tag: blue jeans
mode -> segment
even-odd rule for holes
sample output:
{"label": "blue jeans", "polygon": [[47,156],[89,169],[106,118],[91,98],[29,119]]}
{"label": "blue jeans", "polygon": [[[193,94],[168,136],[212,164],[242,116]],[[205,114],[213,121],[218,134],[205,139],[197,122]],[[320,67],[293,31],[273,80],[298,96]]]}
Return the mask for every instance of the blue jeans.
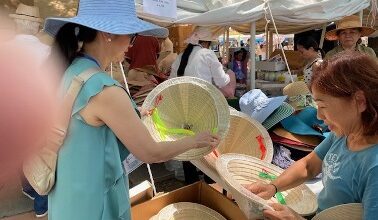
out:
{"label": "blue jeans", "polygon": [[37,215],[39,215],[45,213],[48,209],[48,197],[47,195],[43,196],[39,195],[32,187],[24,176],[25,175],[21,175],[21,182],[23,191],[27,193],[31,196],[34,197],[34,210]]}

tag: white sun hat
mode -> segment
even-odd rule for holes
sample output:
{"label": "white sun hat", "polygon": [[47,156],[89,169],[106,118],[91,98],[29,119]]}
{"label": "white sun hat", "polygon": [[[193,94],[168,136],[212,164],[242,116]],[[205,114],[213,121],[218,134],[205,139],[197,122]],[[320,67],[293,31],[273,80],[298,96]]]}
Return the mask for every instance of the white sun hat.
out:
{"label": "white sun hat", "polygon": [[[142,109],[151,112],[141,118],[155,141],[172,141],[204,131],[208,131],[216,133],[222,138],[225,136],[228,130],[230,114],[228,104],[225,98],[218,88],[204,80],[198,78],[184,76],[167,80],[160,84],[149,93],[142,106]],[[213,149],[209,146],[204,148],[192,149],[182,154],[175,157],[174,159],[183,161],[196,159],[204,156],[210,153]]]}
{"label": "white sun hat", "polygon": [[151,220],[207,220],[225,220],[227,219],[214,210],[200,204],[188,202],[181,202],[177,203],[171,204],[165,207],[155,216],[150,219]]}
{"label": "white sun hat", "polygon": [[315,216],[312,220],[359,220],[363,219],[363,207],[361,203],[351,203],[347,204],[344,204],[332,207],[322,211]]}
{"label": "white sun hat", "polygon": [[315,213],[318,207],[316,195],[306,186],[303,184],[292,189],[276,194],[277,199],[274,197],[268,201],[263,199],[246,189],[243,185],[260,181],[268,183],[273,179],[280,175],[284,170],[272,164],[262,161],[257,158],[245,155],[237,154],[224,154],[219,157],[216,162],[216,168],[222,179],[224,187],[230,192],[235,199],[237,203],[248,219],[258,219],[263,218],[262,211],[265,209],[273,209],[267,204],[270,203],[284,202],[289,207],[299,214],[305,216]]}

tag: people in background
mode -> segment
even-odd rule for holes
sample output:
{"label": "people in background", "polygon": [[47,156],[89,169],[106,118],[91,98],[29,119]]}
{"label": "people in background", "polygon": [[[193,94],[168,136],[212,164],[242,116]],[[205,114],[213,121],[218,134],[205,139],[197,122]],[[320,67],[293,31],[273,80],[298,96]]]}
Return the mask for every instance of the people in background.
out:
{"label": "people in background", "polygon": [[173,44],[171,40],[167,37],[162,43],[161,45],[161,49],[157,63],[158,63],[158,71],[168,77],[169,77],[171,71],[171,67],[173,63],[176,59],[178,55],[173,51]]}
{"label": "people in background", "polygon": [[330,51],[326,54],[325,59],[328,59],[338,53],[345,50],[351,50],[358,51],[362,53],[365,53],[374,58],[376,58],[376,55],[373,49],[365,46],[359,43],[358,43],[361,37],[370,35],[376,30],[369,27],[362,26],[361,22],[360,17],[355,15],[350,15],[352,16],[347,16],[342,19],[336,23],[336,29],[326,32],[326,40],[338,40],[339,45]]}
{"label": "people in background", "polygon": [[242,49],[235,52],[234,53],[234,57],[232,67],[232,71],[235,73],[236,77],[236,82],[239,83],[245,84],[246,83],[247,73],[247,65],[248,61],[247,57],[248,51],[246,51],[243,47]]}
{"label": "people in background", "polygon": [[[189,43],[184,52],[180,54],[172,65],[172,69],[170,78],[185,76],[190,76],[200,78],[208,82],[213,84],[219,88],[225,97],[234,97],[236,85],[235,73],[228,71],[227,73],[224,71],[223,66],[219,61],[214,51],[209,49],[212,43],[218,43],[217,36],[214,36],[209,28],[205,27],[197,27],[187,41]],[[188,162],[183,162],[183,167],[186,183],[190,184],[199,180],[199,177],[195,166]]]}
{"label": "people in background", "polygon": [[[165,38],[158,38],[154,36],[147,36],[137,35],[133,43],[133,47],[129,48],[129,50],[126,54],[126,61],[130,64],[129,67],[128,76],[134,78],[133,75],[138,74],[144,74],[146,79],[156,83],[160,83],[168,78],[166,75],[159,73],[158,60],[161,50],[161,44]],[[151,72],[155,74],[151,75]]]}
{"label": "people in background", "polygon": [[192,36],[188,40],[190,41],[184,52],[180,54],[172,65],[172,69],[170,77],[171,78],[182,76],[188,76],[197,77],[207,81],[207,82],[212,83],[219,88],[226,97],[233,97],[235,92],[236,82],[234,73],[231,72],[225,73],[222,66],[213,50],[208,49],[213,42],[218,43],[217,36],[213,36],[209,28],[203,27],[199,27],[193,32]]}
{"label": "people in background", "polygon": [[[316,176],[321,172],[324,187],[318,196],[318,212],[341,204],[352,203],[363,203],[363,219],[376,219],[378,212],[378,195],[376,191],[378,184],[378,72],[378,64],[375,59],[367,54],[354,51],[343,51],[313,67],[313,76],[310,86],[315,101],[318,107],[317,117],[327,124],[332,133],[307,156],[296,162],[286,170],[276,179],[267,184],[260,183],[252,184],[247,187],[252,192],[265,199],[269,199],[278,191],[284,191],[297,186]],[[304,219],[285,206],[274,204],[274,210],[264,210],[264,216],[269,219]]]}
{"label": "people in background", "polygon": [[305,67],[303,69],[304,80],[309,86],[312,76],[312,68],[315,63],[320,60],[322,60],[323,54],[324,56],[324,51],[320,48],[314,38],[310,37],[305,37],[307,38],[302,38],[297,41],[297,49],[301,54],[306,63]]}

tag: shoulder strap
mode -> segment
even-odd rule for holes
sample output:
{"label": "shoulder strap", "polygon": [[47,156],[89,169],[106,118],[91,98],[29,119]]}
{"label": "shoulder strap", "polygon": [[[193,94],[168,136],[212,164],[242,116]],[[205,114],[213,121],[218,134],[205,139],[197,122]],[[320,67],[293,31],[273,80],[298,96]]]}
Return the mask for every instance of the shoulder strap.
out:
{"label": "shoulder strap", "polygon": [[64,96],[62,105],[60,111],[60,113],[54,127],[55,127],[56,132],[61,133],[64,137],[68,128],[74,103],[82,87],[88,79],[89,79],[95,74],[102,71],[98,68],[91,68],[84,71],[77,76],[74,77],[68,90],[65,96]]}

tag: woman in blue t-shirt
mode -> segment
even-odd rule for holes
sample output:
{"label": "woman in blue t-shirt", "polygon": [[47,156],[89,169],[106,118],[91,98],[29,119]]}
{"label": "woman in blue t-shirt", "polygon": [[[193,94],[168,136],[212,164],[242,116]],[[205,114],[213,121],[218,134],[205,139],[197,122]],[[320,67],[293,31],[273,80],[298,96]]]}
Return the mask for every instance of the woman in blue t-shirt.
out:
{"label": "woman in blue t-shirt", "polygon": [[[318,106],[318,118],[324,121],[332,132],[314,151],[294,164],[269,184],[256,183],[248,186],[249,190],[265,199],[269,199],[278,191],[283,191],[295,187],[316,176],[321,172],[323,173],[323,182],[324,188],[318,196],[319,211],[338,205],[349,203],[363,203],[363,219],[377,219],[378,213],[378,173],[378,65],[372,57],[356,52],[342,52],[328,60],[314,66],[314,73],[311,83],[313,96]],[[265,210],[263,215],[269,219],[303,219],[287,207],[277,204],[271,204],[275,210]]]}

